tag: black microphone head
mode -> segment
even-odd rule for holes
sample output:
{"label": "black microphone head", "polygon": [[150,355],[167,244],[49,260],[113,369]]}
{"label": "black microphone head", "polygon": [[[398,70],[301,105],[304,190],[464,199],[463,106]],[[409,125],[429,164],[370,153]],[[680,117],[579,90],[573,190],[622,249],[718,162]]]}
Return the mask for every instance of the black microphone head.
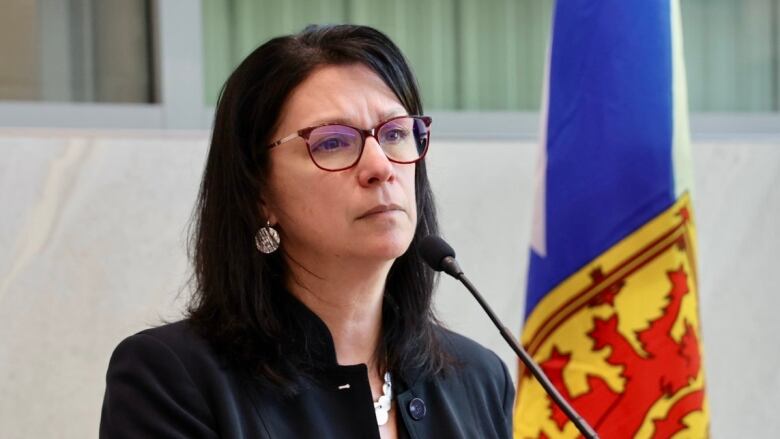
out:
{"label": "black microphone head", "polygon": [[421,240],[419,248],[419,253],[428,265],[436,271],[444,271],[445,267],[442,263],[445,258],[448,257],[455,258],[455,250],[441,238],[434,235],[429,235]]}

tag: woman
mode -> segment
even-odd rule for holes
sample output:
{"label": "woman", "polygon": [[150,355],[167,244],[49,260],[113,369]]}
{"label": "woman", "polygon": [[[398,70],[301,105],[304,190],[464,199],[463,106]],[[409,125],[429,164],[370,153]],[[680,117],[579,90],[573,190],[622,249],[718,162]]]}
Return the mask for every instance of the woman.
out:
{"label": "woman", "polygon": [[123,341],[115,350],[109,366],[100,432],[102,437],[212,437],[283,438],[510,437],[514,388],[505,366],[496,355],[465,338],[441,328],[430,309],[435,276],[416,253],[418,241],[437,231],[434,207],[423,158],[428,148],[430,119],[424,116],[415,80],[400,51],[384,34],[364,26],[309,26],[299,34],[273,39],[251,53],[228,79],[218,105],[212,141],[201,188],[193,237],[195,291],[186,320],[141,332]]}

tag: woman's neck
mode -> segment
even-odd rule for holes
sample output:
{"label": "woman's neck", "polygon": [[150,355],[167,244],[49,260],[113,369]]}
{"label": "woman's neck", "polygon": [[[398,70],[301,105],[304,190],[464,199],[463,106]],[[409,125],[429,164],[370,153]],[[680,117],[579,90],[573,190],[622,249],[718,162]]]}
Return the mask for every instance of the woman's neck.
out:
{"label": "woman's neck", "polygon": [[338,363],[344,365],[366,363],[370,370],[376,370],[377,359],[375,355],[381,338],[383,298],[386,278],[393,261],[358,267],[353,264],[342,263],[337,267],[328,267],[318,266],[316,274],[291,261],[287,261],[291,271],[287,281],[287,288],[326,324],[332,336]]}

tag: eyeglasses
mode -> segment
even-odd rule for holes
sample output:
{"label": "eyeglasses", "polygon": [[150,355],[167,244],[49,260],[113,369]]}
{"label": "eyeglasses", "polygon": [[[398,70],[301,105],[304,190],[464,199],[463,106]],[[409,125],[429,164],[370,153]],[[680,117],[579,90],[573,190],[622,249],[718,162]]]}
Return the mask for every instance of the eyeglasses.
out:
{"label": "eyeglasses", "polygon": [[374,137],[389,160],[395,163],[404,164],[416,163],[425,156],[429,144],[431,117],[425,116],[398,116],[385,121],[373,128],[366,130],[342,124],[326,124],[302,129],[270,144],[269,149],[299,137],[305,141],[309,155],[316,166],[327,171],[339,171],[351,168],[359,162],[367,137]]}

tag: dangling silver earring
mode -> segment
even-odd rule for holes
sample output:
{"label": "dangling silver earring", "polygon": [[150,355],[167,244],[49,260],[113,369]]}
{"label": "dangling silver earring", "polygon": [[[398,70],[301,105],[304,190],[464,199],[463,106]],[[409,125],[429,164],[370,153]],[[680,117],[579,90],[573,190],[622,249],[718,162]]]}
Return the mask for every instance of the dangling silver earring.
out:
{"label": "dangling silver earring", "polygon": [[271,225],[269,220],[266,225],[260,228],[255,235],[255,243],[257,250],[265,254],[269,254],[272,253],[278,249],[280,244],[280,238],[278,233]]}

